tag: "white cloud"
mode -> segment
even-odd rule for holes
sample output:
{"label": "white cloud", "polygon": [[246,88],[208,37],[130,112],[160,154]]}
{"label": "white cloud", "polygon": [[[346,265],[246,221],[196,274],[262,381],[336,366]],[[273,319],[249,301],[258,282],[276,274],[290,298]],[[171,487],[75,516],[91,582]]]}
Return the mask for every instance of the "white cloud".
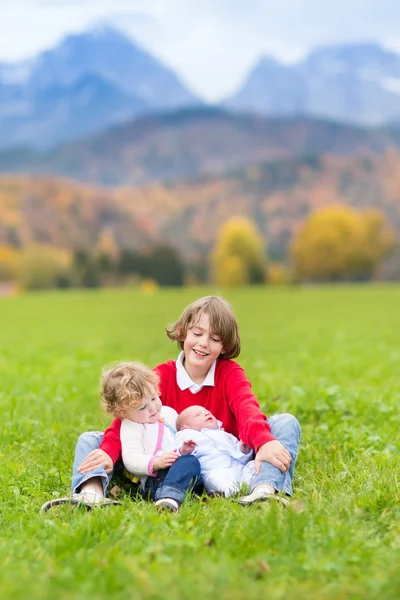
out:
{"label": "white cloud", "polygon": [[337,0],[333,3],[329,0],[283,0],[278,2],[271,0],[112,0],[10,0],[1,0],[0,17],[0,59],[14,60],[27,57],[55,44],[67,33],[82,31],[100,21],[120,26],[147,49],[173,67],[190,87],[207,99],[216,100],[232,92],[241,82],[250,66],[263,54],[271,54],[285,60],[294,60],[317,45],[340,42],[373,40],[400,49],[398,26],[400,19],[400,3],[396,0]]}

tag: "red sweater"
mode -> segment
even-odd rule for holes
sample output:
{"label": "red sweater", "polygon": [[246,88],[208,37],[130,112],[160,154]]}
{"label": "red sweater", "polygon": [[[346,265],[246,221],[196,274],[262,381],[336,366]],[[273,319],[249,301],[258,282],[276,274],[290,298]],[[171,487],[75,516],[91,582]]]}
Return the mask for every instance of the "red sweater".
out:
{"label": "red sweater", "polygon": [[[225,430],[239,438],[247,445],[257,450],[263,444],[275,439],[271,434],[270,429],[265,416],[261,411],[257,398],[251,391],[251,384],[247,379],[243,369],[235,361],[224,359],[218,359],[216,364],[214,386],[204,386],[198,393],[194,394],[188,389],[182,391],[177,384],[176,363],[171,360],[161,364],[154,368],[160,378],[160,395],[163,405],[171,407],[179,413],[190,405],[200,405],[206,408],[218,419],[222,422]],[[100,448],[106,452],[115,463],[121,456],[121,448],[120,435],[121,419],[114,419],[109,427],[105,432]]]}

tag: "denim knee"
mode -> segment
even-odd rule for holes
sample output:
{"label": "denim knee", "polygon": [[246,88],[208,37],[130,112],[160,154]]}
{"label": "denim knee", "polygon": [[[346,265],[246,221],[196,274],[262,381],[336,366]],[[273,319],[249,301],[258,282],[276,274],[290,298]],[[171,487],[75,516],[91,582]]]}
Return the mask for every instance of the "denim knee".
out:
{"label": "denim knee", "polygon": [[85,432],[81,434],[78,438],[77,442],[77,446],[82,447],[80,448],[86,447],[90,447],[90,451],[99,447],[102,440],[104,433],[97,431],[88,431],[90,432]]}
{"label": "denim knee", "polygon": [[297,418],[293,415],[289,413],[281,413],[283,414],[274,415],[268,419],[268,423],[274,428],[278,428],[284,430],[288,430],[293,431],[299,438],[301,433],[301,427],[299,422]]}
{"label": "denim knee", "polygon": [[198,458],[191,454],[187,454],[180,457],[180,464],[185,470],[187,469],[194,477],[198,479],[200,475],[201,468]]}

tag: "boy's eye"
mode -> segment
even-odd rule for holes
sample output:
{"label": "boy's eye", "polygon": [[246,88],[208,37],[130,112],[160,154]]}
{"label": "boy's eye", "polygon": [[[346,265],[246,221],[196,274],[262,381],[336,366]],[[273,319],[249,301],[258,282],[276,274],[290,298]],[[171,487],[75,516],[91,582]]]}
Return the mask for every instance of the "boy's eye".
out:
{"label": "boy's eye", "polygon": [[197,332],[193,332],[193,334],[197,337],[201,335],[201,334]]}
{"label": "boy's eye", "polygon": [[139,410],[140,411],[142,411],[146,409],[147,407],[147,405],[142,406]]}
{"label": "boy's eye", "polygon": [[155,402],[157,399],[157,397],[155,397],[151,399],[151,402]]}

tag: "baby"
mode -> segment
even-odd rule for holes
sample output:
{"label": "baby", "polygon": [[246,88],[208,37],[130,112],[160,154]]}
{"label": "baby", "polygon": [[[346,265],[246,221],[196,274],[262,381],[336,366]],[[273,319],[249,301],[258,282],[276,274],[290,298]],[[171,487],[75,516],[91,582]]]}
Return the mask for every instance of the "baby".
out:
{"label": "baby", "polygon": [[220,422],[204,407],[194,405],[182,411],[178,417],[176,424],[177,429],[176,442],[179,447],[189,440],[195,443],[192,454],[199,459],[204,486],[208,493],[220,493],[227,497],[238,492],[243,483],[250,487],[256,474],[255,470],[252,450],[241,442],[234,436],[224,431]]}

